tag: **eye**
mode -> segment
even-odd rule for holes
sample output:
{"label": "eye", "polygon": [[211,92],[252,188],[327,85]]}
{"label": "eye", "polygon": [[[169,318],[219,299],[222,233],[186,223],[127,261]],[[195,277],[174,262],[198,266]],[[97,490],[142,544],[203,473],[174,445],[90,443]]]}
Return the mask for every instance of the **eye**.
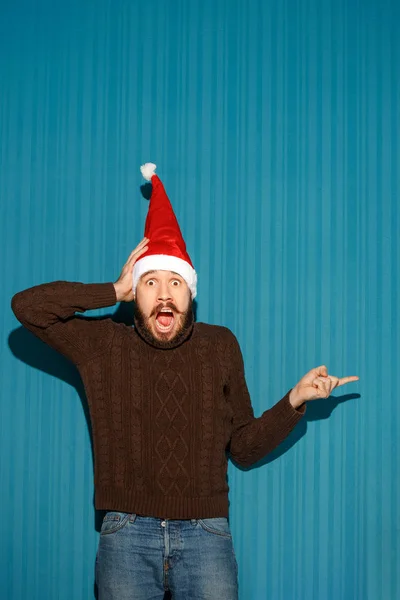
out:
{"label": "eye", "polygon": [[150,285],[152,286],[155,281],[154,279],[149,279],[151,280],[147,280],[146,285]]}
{"label": "eye", "polygon": [[176,287],[180,285],[181,282],[179,282],[181,281],[176,279],[172,281],[172,285]]}

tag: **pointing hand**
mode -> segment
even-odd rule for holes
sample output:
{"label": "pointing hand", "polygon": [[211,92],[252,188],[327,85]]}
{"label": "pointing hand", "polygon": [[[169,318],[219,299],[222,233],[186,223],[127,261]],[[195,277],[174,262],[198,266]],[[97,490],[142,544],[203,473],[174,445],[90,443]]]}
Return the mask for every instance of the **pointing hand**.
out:
{"label": "pointing hand", "polygon": [[349,376],[340,378],[333,375],[328,375],[328,371],[326,366],[322,365],[311,370],[297,383],[291,391],[289,398],[292,405],[296,408],[307,401],[320,399],[329,397],[331,393],[335,388],[351,382],[359,380],[359,376]]}

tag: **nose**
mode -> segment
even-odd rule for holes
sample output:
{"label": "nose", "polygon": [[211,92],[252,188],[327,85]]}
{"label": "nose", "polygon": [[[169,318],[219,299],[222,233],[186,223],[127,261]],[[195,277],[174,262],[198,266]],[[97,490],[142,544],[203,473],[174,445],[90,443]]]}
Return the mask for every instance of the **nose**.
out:
{"label": "nose", "polygon": [[160,286],[159,291],[158,300],[164,302],[168,301],[172,299],[170,293],[167,282],[162,282]]}

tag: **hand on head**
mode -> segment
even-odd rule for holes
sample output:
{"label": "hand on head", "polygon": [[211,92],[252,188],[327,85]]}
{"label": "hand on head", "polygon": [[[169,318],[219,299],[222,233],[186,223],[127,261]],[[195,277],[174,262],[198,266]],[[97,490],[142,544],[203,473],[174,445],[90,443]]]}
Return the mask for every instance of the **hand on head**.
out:
{"label": "hand on head", "polygon": [[133,267],[142,254],[144,254],[148,249],[149,238],[144,237],[134,250],[132,251],[123,267],[120,275],[118,279],[114,284],[114,286],[116,291],[117,301],[129,302],[134,300],[132,275]]}

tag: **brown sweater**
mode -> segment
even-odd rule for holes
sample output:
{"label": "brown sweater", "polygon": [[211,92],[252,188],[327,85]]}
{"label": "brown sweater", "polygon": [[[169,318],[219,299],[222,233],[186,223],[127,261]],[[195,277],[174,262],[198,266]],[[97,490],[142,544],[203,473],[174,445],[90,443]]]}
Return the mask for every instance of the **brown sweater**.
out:
{"label": "brown sweater", "polygon": [[113,283],[89,283],[56,281],[36,286],[15,294],[12,300],[12,308],[18,320],[38,337],[68,358],[77,366],[85,387],[91,417],[95,468],[94,476],[96,508],[121,511],[171,519],[183,519],[228,516],[227,451],[238,465],[248,466],[262,458],[284,440],[305,412],[305,404],[296,411],[289,402],[289,390],[283,398],[259,417],[255,418],[245,379],[242,355],[237,339],[228,328],[195,322],[185,338],[178,346],[165,350],[144,341],[137,329],[114,321],[110,318],[85,318],[74,313],[114,305],[117,301]]}

